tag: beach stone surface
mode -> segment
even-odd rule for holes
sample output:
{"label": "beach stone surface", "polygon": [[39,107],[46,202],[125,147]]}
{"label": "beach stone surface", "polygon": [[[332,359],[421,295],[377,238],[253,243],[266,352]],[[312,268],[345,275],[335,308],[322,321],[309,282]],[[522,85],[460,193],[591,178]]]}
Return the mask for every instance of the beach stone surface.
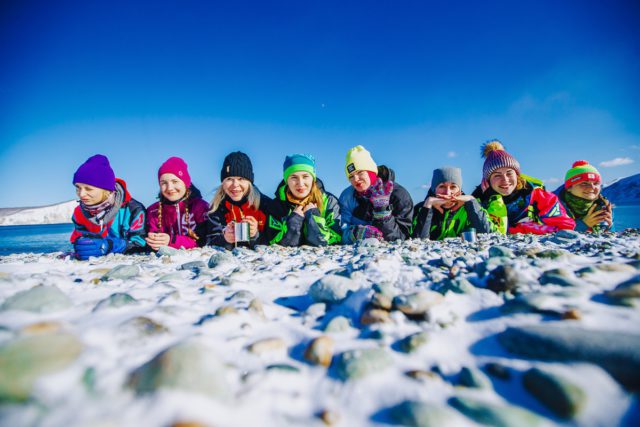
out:
{"label": "beach stone surface", "polygon": [[586,404],[586,393],[578,386],[572,383],[562,376],[537,368],[533,368],[524,373],[523,378],[524,387],[537,399],[546,406],[558,416],[567,419],[574,418],[578,413]]}
{"label": "beach stone surface", "polygon": [[359,283],[347,277],[336,275],[328,275],[313,283],[309,289],[309,294],[316,302],[338,303],[345,299],[350,293],[358,290],[362,287]]}
{"label": "beach stone surface", "polygon": [[339,376],[344,380],[356,380],[381,371],[391,366],[393,361],[388,352],[383,349],[377,348],[369,348],[365,349],[350,350],[343,353],[338,357],[336,368]]}
{"label": "beach stone surface", "polygon": [[38,285],[28,290],[19,292],[6,299],[0,308],[2,310],[19,310],[43,313],[51,313],[67,309],[72,306],[72,302],[67,295],[55,286],[50,286]]}

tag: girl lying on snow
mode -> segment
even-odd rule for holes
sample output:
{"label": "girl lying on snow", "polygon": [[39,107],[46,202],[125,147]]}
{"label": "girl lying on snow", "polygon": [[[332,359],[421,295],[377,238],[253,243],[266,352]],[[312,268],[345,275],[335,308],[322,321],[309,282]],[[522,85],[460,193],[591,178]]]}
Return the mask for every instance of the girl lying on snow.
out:
{"label": "girl lying on snow", "polygon": [[599,233],[605,231],[614,231],[614,223],[611,203],[601,194],[601,177],[597,169],[584,160],[575,162],[565,175],[565,182],[555,193],[571,218],[575,218],[576,226],[576,231]]}
{"label": "girl lying on snow", "polygon": [[171,157],[161,165],[158,171],[158,180],[160,188],[159,201],[151,205],[147,210],[147,222],[148,234],[146,240],[147,244],[156,252],[161,246],[190,249],[197,246],[197,236],[193,230],[200,223],[204,221],[208,207],[207,203],[202,199],[200,191],[192,184],[187,165],[180,157]]}
{"label": "girl lying on snow", "polygon": [[[254,175],[251,161],[246,154],[238,151],[228,154],[224,160],[220,175],[221,183],[213,197],[206,220],[198,226],[196,233],[199,237],[198,245],[203,246],[207,245],[218,246],[230,249],[237,245],[253,247],[257,244],[266,244],[265,230],[268,208],[273,201],[265,196],[253,185]],[[235,234],[235,223],[244,223],[249,225],[249,235],[247,240],[238,241],[242,237]]]}
{"label": "girl lying on snow", "polygon": [[303,154],[294,154],[286,157],[283,166],[283,180],[279,185],[275,193],[274,209],[269,218],[269,243],[287,246],[298,246],[302,245],[323,246],[335,244],[339,244],[341,240],[341,219],[339,203],[335,196],[325,191],[321,181],[317,179],[315,161],[312,156]]}
{"label": "girl lying on snow", "polygon": [[485,160],[483,168],[483,179],[481,184],[472,194],[479,199],[502,234],[528,233],[535,234],[544,234],[557,231],[561,229],[574,229],[575,223],[568,215],[555,194],[545,191],[541,182],[525,175],[520,173],[520,163],[505,150],[502,144],[497,140],[493,140],[484,144],[482,151]]}
{"label": "girl lying on snow", "polygon": [[73,179],[79,201],[79,205],[74,211],[72,218],[75,227],[70,239],[74,246],[78,259],[85,260],[92,256],[96,257],[105,255],[109,253],[131,253],[145,249],[145,210],[143,205],[132,198],[126,188],[126,183],[120,179],[116,179],[107,157],[100,155],[94,155],[81,165],[75,173]]}
{"label": "girl lying on snow", "polygon": [[430,189],[423,203],[417,204],[414,208],[412,237],[434,240],[441,240],[445,238],[460,236],[463,232],[473,228],[479,233],[488,233],[498,229],[490,220],[487,213],[473,196],[463,194],[462,189],[462,177],[460,168],[450,167],[442,167],[434,170]]}
{"label": "girl lying on snow", "polygon": [[356,146],[347,152],[345,171],[351,185],[343,191],[340,197],[340,208],[342,216],[343,234],[343,243],[350,244],[362,239],[372,237],[387,241],[402,240],[409,238],[412,224],[413,202],[408,192],[395,181],[395,172],[385,166],[378,167],[367,150],[361,146]]}

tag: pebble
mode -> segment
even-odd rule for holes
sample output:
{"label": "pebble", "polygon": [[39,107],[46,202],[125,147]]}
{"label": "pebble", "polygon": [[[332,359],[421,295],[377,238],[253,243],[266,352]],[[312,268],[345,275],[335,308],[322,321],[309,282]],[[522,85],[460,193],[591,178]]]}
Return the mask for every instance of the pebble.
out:
{"label": "pebble", "polygon": [[533,427],[542,426],[546,424],[543,418],[525,409],[510,405],[498,405],[470,398],[462,397],[454,397],[449,400],[449,404],[463,414],[479,424],[501,427],[513,426],[524,427]]}
{"label": "pebble", "polygon": [[619,284],[612,290],[605,292],[605,295],[611,298],[640,298],[640,275],[637,275]]}
{"label": "pebble", "polygon": [[485,365],[484,368],[488,374],[496,378],[503,380],[507,380],[511,378],[511,373],[509,369],[503,365],[495,362],[490,362]]}
{"label": "pebble", "polygon": [[381,371],[392,366],[393,360],[386,350],[379,348],[366,348],[346,351],[341,354],[338,358],[336,367],[338,375],[344,380],[356,380]]}
{"label": "pebble", "polygon": [[178,249],[167,246],[161,246],[155,254],[159,257],[168,256],[168,257],[176,255],[180,252],[179,251]]}
{"label": "pebble", "polygon": [[537,368],[532,368],[523,375],[523,383],[525,388],[538,400],[558,416],[562,418],[569,419],[574,418],[586,404],[586,393],[578,386],[569,381],[562,376]]}
{"label": "pebble", "polygon": [[497,293],[516,290],[522,283],[520,273],[514,267],[507,265],[499,265],[489,273],[486,284],[487,284],[487,288]]}
{"label": "pebble", "polygon": [[359,283],[347,277],[336,275],[328,275],[323,277],[311,285],[309,289],[309,294],[316,302],[339,303],[347,297],[352,292],[358,291],[361,287]]}
{"label": "pebble", "polygon": [[106,281],[119,279],[122,280],[127,280],[139,276],[140,272],[140,267],[137,265],[118,265],[112,269],[100,278],[101,281]]}
{"label": "pebble", "polygon": [[490,379],[481,371],[479,369],[467,367],[463,367],[460,372],[459,377],[459,381],[460,385],[471,388],[488,389],[492,389],[492,384]]}
{"label": "pebble", "polygon": [[415,293],[396,296],[393,300],[393,307],[408,315],[423,315],[431,308],[436,305],[441,303],[445,298],[438,292],[426,290],[422,290]]}
{"label": "pebble", "polygon": [[489,258],[501,257],[510,258],[514,258],[515,256],[514,252],[510,249],[506,247],[500,246],[493,246],[491,247],[490,247],[488,252],[489,256]]}
{"label": "pebble", "polygon": [[94,312],[102,310],[109,308],[118,308],[123,307],[129,305],[134,305],[138,304],[138,301],[127,293],[115,293],[97,303],[93,310]]}
{"label": "pebble", "polygon": [[280,338],[266,338],[255,342],[251,344],[247,347],[247,350],[252,353],[257,355],[261,355],[272,352],[276,352],[286,350],[287,347],[285,342]]}
{"label": "pebble", "polygon": [[213,254],[210,258],[208,262],[208,268],[229,268],[237,266],[236,259],[231,252],[225,251],[220,251]]}
{"label": "pebble", "polygon": [[369,325],[379,323],[388,323],[392,322],[389,312],[385,310],[377,308],[368,308],[363,311],[359,321],[363,325]]}
{"label": "pebble", "polygon": [[50,286],[38,285],[28,290],[19,292],[6,299],[0,308],[2,311],[13,310],[18,310],[42,313],[53,313],[67,309],[73,305],[68,296],[55,286]]}
{"label": "pebble", "polygon": [[425,332],[419,332],[410,335],[398,341],[397,345],[400,350],[406,353],[412,353],[418,350],[427,343],[429,339],[429,335]]}
{"label": "pebble", "polygon": [[314,338],[308,345],[305,350],[304,355],[305,360],[313,364],[328,367],[331,363],[335,345],[333,339],[328,336],[319,336],[321,337]]}
{"label": "pebble", "polygon": [[344,332],[351,329],[351,324],[349,319],[343,316],[336,316],[327,323],[324,328],[324,332],[329,333],[339,333]]}
{"label": "pebble", "polygon": [[409,427],[457,427],[463,424],[457,414],[449,408],[431,403],[426,403],[415,401],[406,400],[401,403],[389,409],[389,413],[392,419],[398,424]]}

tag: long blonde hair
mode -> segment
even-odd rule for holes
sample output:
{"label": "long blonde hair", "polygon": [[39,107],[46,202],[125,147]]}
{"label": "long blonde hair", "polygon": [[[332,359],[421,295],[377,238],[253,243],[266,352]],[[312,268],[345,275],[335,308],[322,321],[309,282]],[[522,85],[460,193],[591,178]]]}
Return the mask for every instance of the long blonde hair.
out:
{"label": "long blonde hair", "polygon": [[[312,187],[309,194],[305,199],[306,204],[310,203],[314,203],[317,207],[321,214],[323,214],[324,203],[322,191],[321,191],[314,179]],[[295,199],[287,184],[285,182],[286,188],[286,193],[291,197]]]}
{"label": "long blonde hair", "polygon": [[[210,203],[209,213],[212,213],[218,210],[223,201],[226,196],[225,192],[221,184],[217,189]],[[259,210],[260,204],[260,193],[253,185],[249,180],[249,188],[246,195],[249,205],[253,207],[257,210]]]}

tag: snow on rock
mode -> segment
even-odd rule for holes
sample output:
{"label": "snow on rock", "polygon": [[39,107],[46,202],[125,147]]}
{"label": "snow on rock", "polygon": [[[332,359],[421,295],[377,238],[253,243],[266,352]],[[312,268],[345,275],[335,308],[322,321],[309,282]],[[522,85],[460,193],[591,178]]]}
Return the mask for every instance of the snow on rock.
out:
{"label": "snow on rock", "polygon": [[67,202],[51,205],[39,207],[11,208],[0,208],[0,226],[5,225],[24,225],[47,224],[54,224],[71,223],[71,218],[74,210],[78,203],[75,199]]}
{"label": "snow on rock", "polygon": [[206,426],[282,426],[447,425],[549,425],[570,426],[631,425],[640,417],[637,399],[640,338],[640,293],[637,289],[640,263],[640,233],[629,229],[623,233],[594,236],[560,233],[554,236],[478,236],[478,242],[412,240],[405,242],[319,248],[258,247],[255,251],[237,248],[230,252],[212,248],[134,256],[114,255],[82,262],[52,254],[17,254],[0,257],[0,416],[5,425],[55,426],[138,425],[165,427],[185,422]]}

